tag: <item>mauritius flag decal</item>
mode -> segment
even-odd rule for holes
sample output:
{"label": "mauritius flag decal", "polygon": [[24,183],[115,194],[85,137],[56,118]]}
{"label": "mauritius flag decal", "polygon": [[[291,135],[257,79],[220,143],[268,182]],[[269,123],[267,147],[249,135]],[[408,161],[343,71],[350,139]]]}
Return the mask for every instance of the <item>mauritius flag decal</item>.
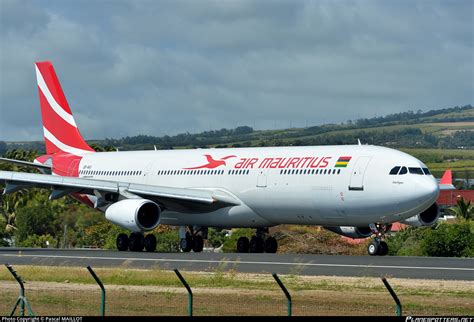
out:
{"label": "mauritius flag decal", "polygon": [[348,164],[351,159],[351,157],[349,156],[341,156],[337,161],[335,167],[338,168],[343,168],[347,167]]}

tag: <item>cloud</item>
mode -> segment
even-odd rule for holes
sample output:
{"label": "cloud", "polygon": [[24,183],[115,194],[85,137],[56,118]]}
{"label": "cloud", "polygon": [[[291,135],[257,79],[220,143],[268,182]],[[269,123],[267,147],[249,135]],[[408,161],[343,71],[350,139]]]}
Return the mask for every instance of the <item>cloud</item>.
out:
{"label": "cloud", "polygon": [[469,1],[443,2],[410,1],[390,2],[364,1],[133,1],[76,2],[53,1],[46,2],[5,0],[1,2],[0,43],[0,140],[41,140],[41,124],[33,65],[34,61],[49,59],[53,62],[82,133],[87,138],[99,138],[141,134],[160,135],[246,125],[265,128],[312,125],[417,109],[440,108],[473,103],[473,3]]}

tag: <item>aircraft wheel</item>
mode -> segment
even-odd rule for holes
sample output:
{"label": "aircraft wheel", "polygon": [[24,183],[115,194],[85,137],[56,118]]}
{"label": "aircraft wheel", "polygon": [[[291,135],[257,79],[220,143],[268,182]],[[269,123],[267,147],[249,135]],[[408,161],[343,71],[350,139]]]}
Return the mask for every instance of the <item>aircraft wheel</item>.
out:
{"label": "aircraft wheel", "polygon": [[379,242],[375,240],[368,245],[368,254],[371,256],[375,256],[379,254],[380,248],[380,242]]}
{"label": "aircraft wheel", "polygon": [[381,241],[380,243],[380,247],[379,250],[378,255],[383,256],[387,255],[388,251],[388,246],[386,242],[385,241]]}
{"label": "aircraft wheel", "polygon": [[127,235],[125,234],[120,234],[117,236],[116,243],[117,249],[120,251],[124,251],[128,250],[129,244],[129,239]]}
{"label": "aircraft wheel", "polygon": [[278,248],[278,244],[276,239],[273,237],[269,237],[265,240],[264,245],[264,249],[266,253],[276,253]]}
{"label": "aircraft wheel", "polygon": [[251,253],[263,253],[264,249],[264,243],[263,239],[259,237],[253,236],[250,241],[250,247],[249,249]]}
{"label": "aircraft wheel", "polygon": [[152,234],[150,234],[146,236],[144,240],[145,250],[148,252],[154,252],[156,249],[157,242],[156,237]]}
{"label": "aircraft wheel", "polygon": [[180,241],[180,247],[183,252],[190,252],[193,247],[193,242],[191,238],[192,237],[187,236],[186,238],[182,238]]}
{"label": "aircraft wheel", "polygon": [[193,244],[192,248],[195,253],[201,252],[203,251],[204,241],[202,237],[203,236],[197,235],[193,237]]}
{"label": "aircraft wheel", "polygon": [[244,236],[243,236],[239,238],[237,242],[237,252],[240,253],[246,253],[249,251],[250,243],[248,238]]}
{"label": "aircraft wheel", "polygon": [[145,240],[144,236],[140,233],[132,233],[129,238],[129,249],[132,251],[139,252],[143,251],[144,246],[145,244]]}

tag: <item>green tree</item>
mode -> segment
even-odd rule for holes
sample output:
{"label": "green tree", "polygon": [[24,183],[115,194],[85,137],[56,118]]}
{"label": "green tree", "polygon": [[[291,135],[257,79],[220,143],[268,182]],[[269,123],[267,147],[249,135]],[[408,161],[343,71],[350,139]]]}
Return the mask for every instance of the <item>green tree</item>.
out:
{"label": "green tree", "polygon": [[50,208],[39,205],[29,205],[19,209],[16,220],[17,225],[16,236],[18,245],[22,246],[23,242],[27,241],[29,237],[35,235],[39,236],[48,234],[53,236],[57,236],[57,230],[54,224],[55,218],[55,212]]}

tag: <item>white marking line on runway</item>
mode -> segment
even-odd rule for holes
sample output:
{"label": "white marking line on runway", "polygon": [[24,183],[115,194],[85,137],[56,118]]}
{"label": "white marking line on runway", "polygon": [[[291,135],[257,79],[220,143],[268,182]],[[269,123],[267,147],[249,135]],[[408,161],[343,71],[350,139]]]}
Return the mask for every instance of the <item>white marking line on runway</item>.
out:
{"label": "white marking line on runway", "polygon": [[412,269],[443,270],[466,271],[474,271],[474,268],[461,268],[439,267],[408,266],[399,266],[377,265],[334,264],[302,263],[272,262],[245,261],[229,260],[200,260],[180,259],[176,259],[130,258],[108,257],[78,256],[47,255],[26,255],[0,254],[3,257],[30,257],[53,258],[76,259],[117,260],[126,261],[147,261],[170,262],[183,262],[190,263],[188,262],[203,263],[213,263],[218,264],[222,263],[235,264],[248,264],[271,265],[285,265],[289,266],[294,265],[303,266],[336,267],[344,267],[367,268]]}

